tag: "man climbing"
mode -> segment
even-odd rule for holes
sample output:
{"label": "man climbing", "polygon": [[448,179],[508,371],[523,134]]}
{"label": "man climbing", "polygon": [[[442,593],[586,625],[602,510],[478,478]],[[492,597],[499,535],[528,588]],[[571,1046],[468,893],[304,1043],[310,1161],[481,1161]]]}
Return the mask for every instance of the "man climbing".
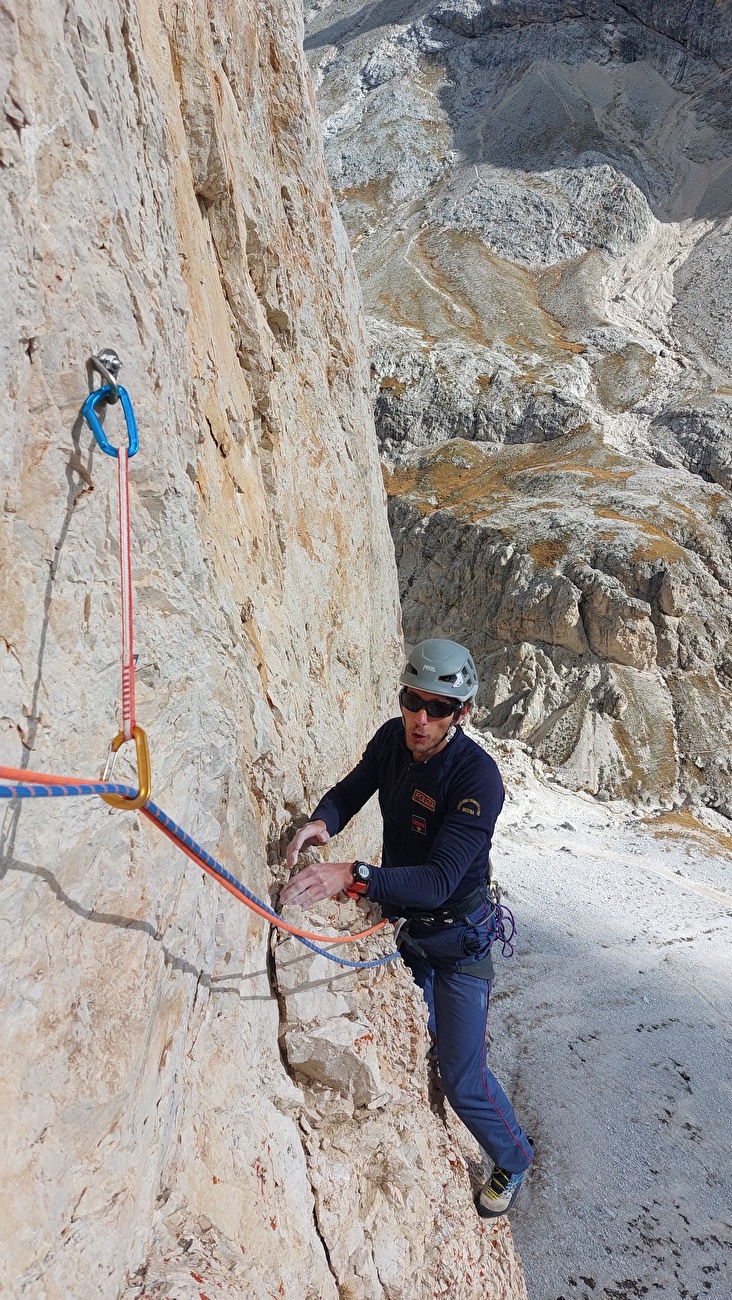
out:
{"label": "man climbing", "polygon": [[433,639],[420,643],[411,653],[401,678],[400,718],[390,720],[374,734],[357,766],[326,794],[287,848],[287,863],[292,869],[304,847],[324,843],[340,831],[377,790],[384,825],[381,869],[364,862],[317,862],[303,869],[281,889],[281,904],[306,906],[343,891],[374,900],[400,928],[399,949],[425,996],[444,1091],[454,1110],[494,1163],[492,1175],[475,1199],[479,1215],[491,1218],[508,1212],[518,1193],[534,1152],[502,1088],[486,1065],[486,1039],[489,996],[493,972],[489,947],[495,934],[495,914],[488,895],[488,860],[493,830],[504,801],[503,784],[495,761],[461,730],[479,686],[474,661],[466,648],[452,641]]}

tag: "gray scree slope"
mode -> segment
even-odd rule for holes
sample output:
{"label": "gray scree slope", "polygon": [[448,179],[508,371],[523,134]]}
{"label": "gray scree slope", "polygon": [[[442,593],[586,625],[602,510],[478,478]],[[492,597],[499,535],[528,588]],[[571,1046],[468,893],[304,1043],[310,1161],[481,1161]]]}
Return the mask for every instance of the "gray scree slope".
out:
{"label": "gray scree slope", "polygon": [[308,9],[306,47],[316,78],[330,172],[356,257],[370,320],[377,427],[386,464],[406,635],[413,641],[434,631],[472,641],[484,681],[481,719],[495,734],[525,740],[576,788],[648,802],[700,801],[732,816],[730,752],[732,687],[732,347],[726,327],[732,266],[732,16],[726,4],[575,3],[444,0],[436,5],[385,2],[366,5],[335,1]]}

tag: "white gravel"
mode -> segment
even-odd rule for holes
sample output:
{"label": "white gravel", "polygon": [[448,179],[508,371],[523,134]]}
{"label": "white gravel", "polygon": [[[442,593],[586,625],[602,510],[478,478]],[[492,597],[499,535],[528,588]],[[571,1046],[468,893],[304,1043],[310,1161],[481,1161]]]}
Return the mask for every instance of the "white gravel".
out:
{"label": "white gravel", "polygon": [[520,747],[491,745],[510,793],[496,836],[493,867],[520,927],[514,960],[498,961],[493,1000],[490,1062],[514,1101],[520,1120],[536,1144],[537,1158],[510,1219],[524,1263],[530,1300],[631,1300],[645,1296],[673,1300],[732,1300],[732,837],[723,838],[724,820],[711,815],[709,831],[688,816],[638,815],[627,804],[601,803],[547,782]]}

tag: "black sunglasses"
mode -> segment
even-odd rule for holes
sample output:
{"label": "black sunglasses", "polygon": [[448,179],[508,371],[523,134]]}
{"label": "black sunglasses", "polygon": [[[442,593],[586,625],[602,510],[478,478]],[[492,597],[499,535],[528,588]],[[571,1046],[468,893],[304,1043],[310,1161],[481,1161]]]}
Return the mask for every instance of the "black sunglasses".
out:
{"label": "black sunglasses", "polygon": [[437,698],[425,700],[405,686],[401,691],[399,697],[399,704],[409,712],[416,713],[424,709],[429,717],[443,719],[458,712],[462,706],[459,701],[453,702]]}

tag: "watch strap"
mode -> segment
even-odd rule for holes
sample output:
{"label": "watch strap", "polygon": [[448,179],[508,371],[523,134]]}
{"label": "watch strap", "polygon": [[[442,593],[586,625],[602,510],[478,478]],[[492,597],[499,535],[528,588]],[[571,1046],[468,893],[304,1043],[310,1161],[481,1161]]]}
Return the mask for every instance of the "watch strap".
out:
{"label": "watch strap", "polygon": [[[367,894],[371,880],[372,872],[371,864],[364,863],[357,861],[353,863],[353,882],[345,891],[350,897],[357,899]],[[367,878],[359,878],[359,868],[363,869],[361,874]]]}

